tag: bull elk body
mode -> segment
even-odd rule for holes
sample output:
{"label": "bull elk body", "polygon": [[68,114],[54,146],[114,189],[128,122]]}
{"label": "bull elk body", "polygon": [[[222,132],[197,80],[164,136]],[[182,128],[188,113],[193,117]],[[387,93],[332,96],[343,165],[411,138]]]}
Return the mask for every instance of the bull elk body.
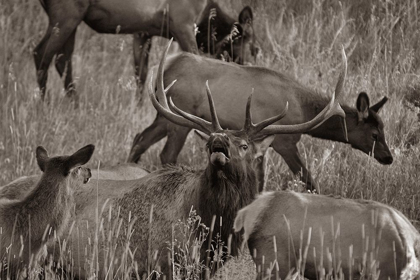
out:
{"label": "bull elk body", "polygon": [[[36,156],[39,167],[44,172],[39,181],[22,199],[16,200],[4,198],[0,199],[0,226],[2,230],[0,238],[2,255],[7,257],[12,260],[16,260],[23,261],[24,265],[29,265],[32,256],[36,256],[43,245],[47,243],[50,239],[48,235],[44,236],[49,229],[54,231],[60,234],[67,225],[71,211],[75,205],[73,192],[82,185],[88,182],[91,176],[90,169],[80,166],[88,162],[94,150],[93,144],[82,148],[70,156],[61,156],[49,158],[46,150],[41,146],[36,149]],[[17,262],[11,263],[13,267],[21,265]]]}
{"label": "bull elk body", "polygon": [[[238,62],[242,62],[243,47],[252,39],[252,11],[250,7],[245,7],[239,15],[238,22],[221,9],[219,5],[211,0],[123,0],[101,0],[97,1],[83,0],[39,0],[48,15],[49,21],[47,32],[34,51],[34,56],[37,73],[37,77],[42,99],[44,99],[48,74],[48,68],[55,54],[56,56],[56,68],[59,74],[64,80],[64,85],[68,96],[74,96],[76,93],[72,75],[72,56],[74,49],[76,30],[79,24],[83,21],[94,30],[100,33],[134,34],[134,57],[136,74],[138,78],[139,85],[144,83],[147,73],[148,55],[151,44],[150,39],[154,36],[171,35],[177,40],[182,50],[197,54],[199,53],[198,45],[207,52],[219,55],[226,51]],[[226,38],[231,32],[234,25],[240,33],[233,38],[238,38],[231,44],[224,44]],[[214,20],[209,20],[210,9],[215,9],[216,13]],[[216,36],[207,36],[208,28],[215,30]],[[199,33],[196,38],[194,27],[197,22]],[[217,42],[208,42],[209,37],[215,38]],[[162,34],[165,29],[169,31]]]}
{"label": "bull elk body", "polygon": [[[244,113],[241,109],[246,103],[246,94],[251,87],[255,89],[253,112],[255,121],[260,121],[274,115],[279,105],[284,107],[287,101],[292,109],[278,124],[294,124],[310,120],[326,106],[328,100],[326,96],[304,86],[295,80],[284,74],[266,68],[251,66],[243,66],[206,58],[187,53],[182,53],[169,58],[165,70],[165,86],[175,79],[180,80],[168,91],[168,96],[185,111],[205,119],[209,121],[210,115],[205,101],[206,95],[201,86],[207,79],[211,83],[214,93],[215,106],[219,109],[219,117],[222,126],[234,129],[239,129],[244,118]],[[355,107],[343,105],[346,116],[345,120],[348,132],[348,141],[346,140],[341,120],[337,117],[332,117],[317,128],[306,133],[313,137],[346,143],[367,154],[371,154],[382,164],[391,164],[393,159],[385,140],[384,125],[378,113],[387,100],[387,96],[370,107],[368,95],[360,92]],[[162,115],[158,114],[153,123],[142,132],[137,134],[133,142],[128,158],[128,162],[138,162],[142,154],[152,145],[167,136],[166,143],[160,155],[162,164],[175,163],[188,135],[190,128],[170,124]],[[308,190],[314,190],[317,185],[300,157],[297,146],[302,134],[278,134],[271,145],[274,150],[281,155],[294,174],[301,172],[302,181],[306,182]],[[259,167],[263,175],[263,160]],[[262,191],[264,182],[260,179]],[[194,77],[193,81],[188,77]]]}
{"label": "bull elk body", "polygon": [[[206,139],[209,163],[204,170],[194,170],[184,167],[168,166],[136,180],[121,181],[103,180],[93,180],[87,187],[75,194],[76,205],[75,220],[79,230],[73,230],[67,243],[71,252],[71,271],[83,278],[89,274],[89,267],[99,264],[99,277],[106,275],[112,278],[113,272],[117,272],[122,264],[122,254],[128,250],[138,265],[138,271],[142,274],[147,271],[148,266],[157,267],[168,276],[171,271],[168,260],[168,242],[180,236],[172,236],[172,226],[180,220],[185,221],[188,217],[192,207],[201,218],[201,222],[210,227],[214,216],[216,225],[223,225],[214,229],[214,237],[217,233],[224,245],[231,244],[231,253],[235,255],[241,243],[239,235],[232,235],[234,218],[238,210],[255,200],[257,192],[258,177],[254,165],[256,158],[267,149],[275,134],[303,132],[318,125],[334,114],[344,117],[344,113],[334,97],[322,112],[311,121],[296,125],[273,125],[272,123],[283,117],[287,111],[256,124],[252,123],[250,110],[251,98],[249,98],[246,108],[246,119],[244,127],[238,130],[230,130],[222,129],[218,121],[210,91],[207,86],[207,93],[212,118],[210,122],[184,112],[171,103],[166,102],[166,92],[163,87],[163,67],[168,47],[159,66],[157,98],[151,86],[150,91],[153,104],[158,112],[179,125],[197,129],[202,132],[201,136]],[[98,244],[98,255],[94,262],[83,252],[90,252],[94,244]],[[117,244],[129,244],[106,249],[108,238],[118,240]],[[345,75],[345,71],[338,80],[336,96],[342,91]],[[208,242],[201,247],[200,259],[205,260]],[[127,234],[114,235],[113,229],[120,229]],[[114,251],[117,258],[110,256]]]}
{"label": "bull elk body", "polygon": [[420,237],[419,233],[406,217],[396,209],[378,202],[362,200],[354,200],[291,192],[265,192],[251,204],[239,211],[234,223],[234,227],[237,232],[243,229],[245,245],[247,243],[253,259],[257,266],[258,278],[277,275],[283,279],[291,272],[297,271],[309,279],[325,279],[326,274],[340,276],[333,279],[414,279],[420,273]]}

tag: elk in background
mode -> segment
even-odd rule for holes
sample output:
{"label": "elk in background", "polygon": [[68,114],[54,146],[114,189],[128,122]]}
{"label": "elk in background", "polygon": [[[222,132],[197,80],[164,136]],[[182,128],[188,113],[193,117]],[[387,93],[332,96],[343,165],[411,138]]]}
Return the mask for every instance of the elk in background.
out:
{"label": "elk in background", "polygon": [[[279,106],[284,106],[288,101],[291,110],[278,124],[294,124],[310,120],[324,108],[328,102],[327,96],[308,88],[285,74],[261,67],[235,65],[186,53],[182,53],[169,58],[165,70],[165,85],[176,79],[180,80],[171,89],[167,94],[179,107],[185,111],[205,119],[209,121],[210,115],[205,101],[206,95],[201,86],[207,79],[212,86],[214,94],[215,105],[219,110],[219,117],[222,127],[227,127],[233,129],[240,129],[245,114],[241,109],[246,103],[246,93],[251,88],[255,88],[253,113],[255,121],[260,121],[274,115]],[[345,120],[348,132],[348,140],[343,132],[342,121],[337,117],[333,117],[315,129],[304,133],[317,138],[325,139],[349,144],[354,148],[371,155],[382,164],[392,164],[393,158],[385,140],[384,125],[378,112],[387,101],[386,97],[370,107],[369,99],[366,93],[359,93],[355,107],[343,105],[346,116]],[[175,163],[191,128],[178,126],[170,123],[162,115],[158,114],[152,124],[134,138],[127,162],[138,162],[143,154],[149,147],[167,136],[166,143],[160,155],[162,164],[171,164]],[[275,151],[281,155],[294,174],[301,174],[301,180],[306,183],[307,189],[312,191],[317,188],[317,184],[307,169],[298,152],[297,144],[303,133],[277,135],[271,146]],[[264,161],[260,160],[260,174],[264,174]],[[264,189],[264,181],[261,177],[260,191]]]}
{"label": "elk in background", "polygon": [[[20,267],[20,261],[25,265],[29,265],[33,257],[37,256],[43,245],[50,241],[49,236],[44,234],[50,230],[55,231],[59,236],[67,225],[71,212],[75,206],[73,194],[74,190],[87,183],[91,177],[91,173],[89,168],[81,167],[81,165],[86,164],[92,156],[94,149],[94,145],[89,145],[82,148],[70,156],[49,157],[47,152],[43,147],[39,146],[36,150],[36,158],[40,169],[44,172],[39,181],[27,195],[22,200],[0,199],[0,224],[1,230],[0,240],[2,255],[8,259],[1,261],[13,261],[10,264],[12,268]],[[8,275],[9,277],[11,272],[9,269]]]}
{"label": "elk in background", "polygon": [[[110,0],[102,1],[78,0],[74,1],[68,0],[39,0],[48,15],[49,21],[47,32],[34,51],[34,56],[37,74],[37,79],[42,99],[45,97],[48,69],[52,59],[56,54],[56,69],[64,81],[65,88],[69,97],[77,97],[72,75],[72,57],[74,49],[76,31],[79,24],[83,21],[94,30],[100,33],[129,34],[134,34],[134,52],[135,70],[139,86],[143,84],[147,75],[148,55],[152,36],[174,36],[183,51],[199,54],[198,46],[203,46],[204,50],[219,56],[225,51],[229,53],[235,61],[242,62],[243,47],[254,42],[252,25],[253,15],[250,7],[245,7],[239,15],[239,24],[227,14],[212,0],[192,0],[188,1],[174,0],[122,0]],[[234,26],[238,32],[230,44],[224,44],[225,39],[231,32]],[[194,24],[198,22],[199,36],[195,37]],[[215,42],[209,38],[217,38]],[[208,28],[211,32],[207,36]],[[254,50],[253,45],[250,50]],[[162,32],[166,29],[166,33]]]}
{"label": "elk in background", "polygon": [[[232,235],[234,218],[238,210],[254,200],[258,191],[258,177],[255,168],[255,160],[268,148],[275,134],[284,133],[300,133],[317,126],[333,115],[345,116],[337,100],[343,88],[345,72],[341,75],[337,85],[337,90],[330,103],[311,121],[296,125],[272,125],[284,116],[285,112],[255,124],[251,120],[251,96],[246,106],[245,126],[237,130],[225,130],[220,126],[208,86],[207,93],[212,123],[184,112],[170,102],[166,102],[166,91],[163,87],[163,66],[168,48],[160,61],[158,77],[157,99],[151,86],[150,90],[153,104],[160,114],[179,125],[197,129],[208,135],[201,135],[207,140],[208,164],[204,170],[195,170],[185,167],[168,166],[136,180],[124,181],[96,180],[75,195],[77,205],[75,216],[76,231],[74,226],[67,244],[71,253],[70,260],[63,264],[69,271],[73,271],[80,278],[90,277],[94,271],[101,278],[107,275],[111,278],[125,267],[123,263],[126,258],[132,258],[137,263],[139,275],[151,272],[150,267],[170,276],[171,267],[168,258],[169,252],[168,245],[174,237],[180,241],[180,236],[173,234],[173,225],[188,218],[192,208],[201,218],[201,222],[209,228],[215,215],[215,226],[213,236],[217,235],[225,247],[231,244],[231,253],[235,256],[241,243],[240,235]],[[206,260],[210,237],[197,252],[200,260]],[[116,247],[106,247],[108,240],[117,240]],[[92,246],[99,254],[93,257],[83,253],[93,251]],[[114,228],[120,229],[120,235],[114,234]],[[100,270],[95,270],[97,263]]]}
{"label": "elk in background", "polygon": [[288,274],[297,272],[308,279],[329,279],[329,275],[336,279],[418,279],[420,270],[420,236],[418,231],[402,213],[393,208],[378,202],[363,200],[354,200],[284,191],[263,193],[252,203],[239,211],[234,223],[235,232],[244,232],[244,243],[248,244],[249,250],[257,267],[258,279],[265,279],[269,277],[285,279]]}

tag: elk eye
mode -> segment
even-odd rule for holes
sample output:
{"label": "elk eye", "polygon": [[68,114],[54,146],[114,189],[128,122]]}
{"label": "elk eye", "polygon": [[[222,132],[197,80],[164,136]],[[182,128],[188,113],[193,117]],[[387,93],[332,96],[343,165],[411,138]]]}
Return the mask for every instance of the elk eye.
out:
{"label": "elk eye", "polygon": [[244,144],[239,146],[241,147],[240,148],[244,149],[242,150],[247,150],[248,149],[248,145]]}
{"label": "elk eye", "polygon": [[376,142],[378,139],[378,134],[374,133],[373,132],[372,137]]}

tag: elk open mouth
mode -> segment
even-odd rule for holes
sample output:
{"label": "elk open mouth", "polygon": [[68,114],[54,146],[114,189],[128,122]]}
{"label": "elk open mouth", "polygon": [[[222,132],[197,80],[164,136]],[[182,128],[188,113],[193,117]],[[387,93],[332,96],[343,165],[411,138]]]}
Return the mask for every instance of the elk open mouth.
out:
{"label": "elk open mouth", "polygon": [[230,161],[229,154],[229,150],[224,147],[220,145],[214,145],[210,150],[211,155],[210,156],[210,162],[214,165],[219,165],[223,166]]}

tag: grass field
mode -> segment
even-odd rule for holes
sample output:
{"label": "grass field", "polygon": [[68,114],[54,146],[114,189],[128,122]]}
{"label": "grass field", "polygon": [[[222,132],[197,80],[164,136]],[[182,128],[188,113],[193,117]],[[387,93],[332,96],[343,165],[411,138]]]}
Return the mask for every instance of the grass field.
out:
{"label": "grass field", "polygon": [[[236,14],[244,4],[249,4],[254,8],[255,28],[261,48],[256,64],[288,73],[309,87],[330,93],[337,79],[341,44],[345,47],[348,55],[349,69],[344,97],[346,104],[354,104],[359,91],[367,91],[373,104],[385,95],[390,99],[380,114],[384,122],[387,142],[395,159],[391,166],[382,166],[373,159],[347,145],[305,137],[299,145],[301,154],[321,188],[321,193],[353,198],[371,199],[388,204],[400,210],[410,219],[416,222],[420,219],[420,67],[420,24],[416,0],[398,1],[349,1],[315,0],[309,5],[304,1],[247,1],[243,0],[224,5]],[[155,116],[155,111],[148,100],[143,107],[138,108],[132,58],[131,36],[96,34],[84,24],[79,25],[73,62],[73,69],[80,98],[80,108],[74,109],[64,97],[63,85],[55,69],[51,69],[48,84],[51,97],[50,104],[41,103],[36,81],[32,52],[46,30],[47,18],[38,1],[16,0],[0,5],[0,186],[20,176],[39,173],[34,154],[36,146],[43,145],[53,154],[70,153],[91,142],[97,146],[90,166],[117,164],[126,160],[134,136],[150,124]],[[301,186],[278,154],[270,151],[268,161],[268,189],[281,189],[286,187],[301,191]],[[204,168],[202,143],[190,135],[186,146],[180,154],[179,163]],[[254,275],[248,256],[224,270],[223,279],[243,279]],[[141,165],[152,170],[159,168],[159,154],[164,144],[163,140],[143,154]],[[162,39],[154,39],[151,56],[151,65],[155,64],[167,41]]]}

